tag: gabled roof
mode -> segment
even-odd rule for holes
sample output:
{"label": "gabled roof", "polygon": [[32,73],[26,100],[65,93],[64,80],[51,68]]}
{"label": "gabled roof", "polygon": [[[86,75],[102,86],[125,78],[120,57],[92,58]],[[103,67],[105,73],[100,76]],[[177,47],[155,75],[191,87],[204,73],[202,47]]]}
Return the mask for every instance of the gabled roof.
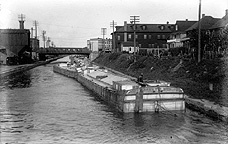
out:
{"label": "gabled roof", "polygon": [[[170,32],[174,31],[175,27],[175,25],[173,24],[136,24],[136,32]],[[118,32],[125,32],[124,30],[124,26],[116,26],[116,29],[115,33]],[[133,24],[127,24],[127,32],[133,32]]]}
{"label": "gabled roof", "polygon": [[176,31],[181,32],[185,32],[185,30],[186,30],[191,27],[191,26],[197,22],[198,21],[189,21],[187,20],[183,21],[177,20],[176,23],[177,26],[178,24],[178,30]]}
{"label": "gabled roof", "polygon": [[225,27],[228,23],[228,14],[226,15],[220,20],[215,23],[210,29],[215,29]]}
{"label": "gabled roof", "polygon": [[[217,18],[214,18],[211,16],[204,16],[200,21],[201,25],[201,29],[206,30],[208,29],[217,22],[219,22],[217,21],[221,19]],[[191,26],[191,27],[186,30],[186,31],[190,31],[196,29],[198,29],[198,22],[196,22],[196,23]]]}

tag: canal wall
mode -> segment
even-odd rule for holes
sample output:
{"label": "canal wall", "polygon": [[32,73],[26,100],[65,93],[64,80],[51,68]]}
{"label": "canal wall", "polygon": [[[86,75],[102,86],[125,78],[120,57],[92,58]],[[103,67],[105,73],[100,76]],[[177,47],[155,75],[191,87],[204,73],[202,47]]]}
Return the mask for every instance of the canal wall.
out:
{"label": "canal wall", "polygon": [[217,120],[222,120],[220,121],[228,122],[228,107],[223,106],[207,100],[203,99],[197,99],[191,98],[187,96],[186,96],[185,100],[186,104],[186,107],[190,109],[201,113],[207,115],[207,116]]}
{"label": "canal wall", "polygon": [[56,60],[60,58],[58,57],[59,58],[48,59],[50,60],[35,63],[33,64],[25,65],[10,69],[6,71],[2,72],[0,72],[0,76],[1,78],[14,74],[26,71],[42,65],[44,65]]}

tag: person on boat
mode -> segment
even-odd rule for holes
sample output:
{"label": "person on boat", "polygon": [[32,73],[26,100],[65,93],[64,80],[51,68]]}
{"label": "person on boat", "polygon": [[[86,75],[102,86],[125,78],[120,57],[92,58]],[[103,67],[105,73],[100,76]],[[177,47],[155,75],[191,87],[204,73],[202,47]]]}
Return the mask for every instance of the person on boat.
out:
{"label": "person on boat", "polygon": [[141,73],[141,74],[138,78],[138,82],[144,83],[143,82],[143,73]]}

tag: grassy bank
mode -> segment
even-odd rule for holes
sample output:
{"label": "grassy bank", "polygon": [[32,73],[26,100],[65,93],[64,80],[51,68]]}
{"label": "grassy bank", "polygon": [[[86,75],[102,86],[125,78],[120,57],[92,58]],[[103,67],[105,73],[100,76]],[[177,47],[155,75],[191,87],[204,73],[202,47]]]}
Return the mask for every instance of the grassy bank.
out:
{"label": "grassy bank", "polygon": [[[102,54],[96,59],[93,61],[105,66],[124,73],[132,76],[137,77],[143,72],[144,79],[157,80],[163,80],[171,82],[173,86],[181,87],[185,92],[185,93],[191,97],[201,99],[206,99],[224,105],[228,106],[228,100],[226,100],[226,94],[224,94],[224,86],[226,66],[226,59],[202,60],[202,62],[198,64],[192,60],[185,60],[183,59],[170,57],[160,59],[152,57],[146,56],[136,56],[136,59],[133,55],[118,53],[105,53],[107,54]],[[213,90],[208,89],[211,82],[213,85]]]}

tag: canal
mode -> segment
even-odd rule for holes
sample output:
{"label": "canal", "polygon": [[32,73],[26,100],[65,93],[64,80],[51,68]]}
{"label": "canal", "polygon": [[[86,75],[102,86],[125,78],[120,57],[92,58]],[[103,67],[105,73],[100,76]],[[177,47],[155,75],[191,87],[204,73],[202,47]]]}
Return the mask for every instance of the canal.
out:
{"label": "canal", "polygon": [[181,143],[179,144],[188,143],[228,143],[228,128],[227,124],[209,119],[203,115],[188,110],[184,113],[176,113],[164,112],[157,114],[152,113],[144,114],[123,114],[119,113],[101,101],[95,98],[95,94],[91,92],[73,79],[63,76],[52,71],[53,64],[41,66],[20,74],[14,75],[1,79],[0,84],[0,140],[1,144],[21,143],[32,144],[40,143],[44,144],[48,143],[52,144],[61,143],[71,144],[92,143],[117,143],[127,143],[131,144],[138,143],[162,143],[166,144]]}

